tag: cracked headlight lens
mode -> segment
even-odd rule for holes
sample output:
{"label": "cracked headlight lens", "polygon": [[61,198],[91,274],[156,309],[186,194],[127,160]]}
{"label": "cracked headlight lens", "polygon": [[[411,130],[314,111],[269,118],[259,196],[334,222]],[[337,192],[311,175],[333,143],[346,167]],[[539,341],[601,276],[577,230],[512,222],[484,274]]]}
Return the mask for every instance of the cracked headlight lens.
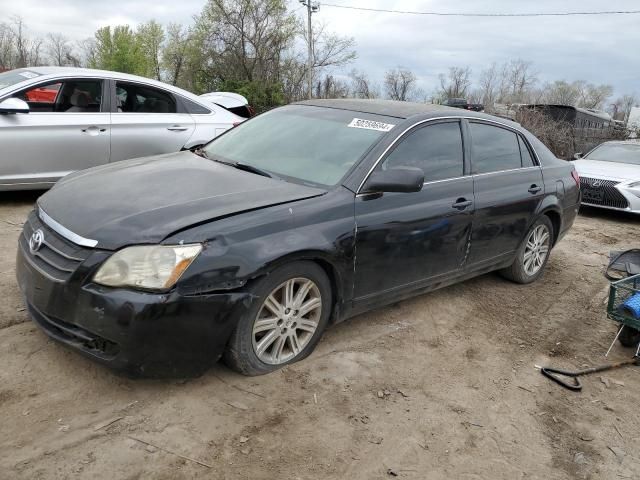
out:
{"label": "cracked headlight lens", "polygon": [[162,245],[148,246],[134,246],[125,248],[112,255],[98,270],[93,279],[94,282],[102,285],[114,287],[129,287],[152,290],[165,290],[172,287],[202,250],[202,244],[167,246]]}

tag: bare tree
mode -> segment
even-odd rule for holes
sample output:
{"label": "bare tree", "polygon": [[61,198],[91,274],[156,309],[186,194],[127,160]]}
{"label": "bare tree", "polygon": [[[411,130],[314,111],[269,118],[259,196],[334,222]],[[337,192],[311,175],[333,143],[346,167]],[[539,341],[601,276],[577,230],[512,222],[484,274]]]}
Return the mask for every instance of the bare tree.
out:
{"label": "bare tree", "polygon": [[349,94],[349,85],[344,81],[336,78],[332,75],[327,75],[316,83],[314,95],[317,98],[346,98]]}
{"label": "bare tree", "polygon": [[66,37],[60,33],[49,33],[47,36],[47,45],[46,52],[48,55],[49,60],[53,65],[60,66],[73,66],[77,67],[80,66],[80,60],[77,54],[74,53],[73,48],[67,37]]}
{"label": "bare tree", "polygon": [[20,68],[40,65],[41,61],[41,57],[42,39],[30,39],[26,33],[26,28],[23,20],[21,17],[15,16],[12,20],[12,30],[14,39],[15,55],[15,68]]}
{"label": "bare tree", "polygon": [[622,115],[622,119],[625,123],[628,122],[629,116],[633,107],[637,105],[638,101],[634,94],[627,94],[620,98],[620,111]]}
{"label": "bare tree", "polygon": [[80,66],[86,67],[90,67],[96,64],[96,42],[94,38],[87,38],[87,39],[76,42],[76,45],[78,53],[78,59]]}
{"label": "bare tree", "polygon": [[359,72],[354,69],[350,74],[352,86],[351,87],[352,93],[355,98],[370,99],[374,99],[380,96],[379,88],[375,85],[373,85],[367,75],[363,72]]}
{"label": "bare tree", "polygon": [[490,67],[482,71],[479,80],[479,91],[477,95],[479,101],[485,105],[485,108],[491,108],[496,100],[499,86],[499,73],[497,65],[494,62]]}
{"label": "bare tree", "polygon": [[447,75],[441,74],[439,76],[441,92],[448,98],[466,98],[467,91],[471,83],[470,79],[471,71],[469,67],[450,67]]}
{"label": "bare tree", "polygon": [[15,38],[13,30],[9,24],[2,22],[4,23],[0,23],[0,69],[9,69],[14,68],[15,60]]}
{"label": "bare tree", "polygon": [[[340,67],[351,62],[357,58],[355,50],[355,40],[351,37],[342,37],[332,33],[327,32],[325,23],[314,27],[313,52],[313,65],[314,69],[319,69],[325,67]],[[307,33],[305,30],[305,41]]]}
{"label": "bare tree", "polygon": [[530,95],[530,89],[533,88],[537,81],[537,76],[532,67],[532,63],[520,59],[516,59],[508,62],[502,66],[499,91],[499,100],[504,103],[528,103]]}
{"label": "bare tree", "polygon": [[576,106],[580,98],[581,90],[581,85],[575,82],[571,84],[563,80],[561,81],[557,81],[545,85],[543,89],[543,102],[549,104]]}
{"label": "bare tree", "polygon": [[406,101],[410,100],[416,95],[416,82],[417,78],[413,72],[403,67],[397,67],[399,68],[388,70],[385,74],[384,83],[386,96],[393,100]]}
{"label": "bare tree", "polygon": [[611,96],[613,92],[613,87],[610,85],[596,85],[589,83],[580,82],[581,89],[580,92],[579,106],[586,108],[597,109],[599,110],[603,108],[606,102]]}

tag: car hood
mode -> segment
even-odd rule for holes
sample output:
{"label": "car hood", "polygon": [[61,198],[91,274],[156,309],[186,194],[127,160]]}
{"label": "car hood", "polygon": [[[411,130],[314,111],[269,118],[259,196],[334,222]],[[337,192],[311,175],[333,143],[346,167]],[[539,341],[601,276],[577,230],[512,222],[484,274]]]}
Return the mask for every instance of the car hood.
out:
{"label": "car hood", "polygon": [[202,158],[190,152],[180,153],[130,160],[78,172],[66,177],[38,199],[38,207],[55,222],[76,235],[97,241],[97,248],[114,249],[133,244],[158,243],[171,234],[194,225],[269,206],[322,195],[324,190],[257,175]]}
{"label": "car hood", "polygon": [[577,171],[580,176],[600,178],[621,181],[629,181],[640,180],[640,166],[628,164],[605,161],[600,161],[584,159],[580,159],[573,162]]}

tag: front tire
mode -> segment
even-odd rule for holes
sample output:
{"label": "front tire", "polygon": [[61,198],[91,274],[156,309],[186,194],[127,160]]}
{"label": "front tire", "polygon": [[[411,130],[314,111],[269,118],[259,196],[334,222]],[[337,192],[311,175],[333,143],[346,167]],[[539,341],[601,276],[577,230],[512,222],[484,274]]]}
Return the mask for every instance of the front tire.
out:
{"label": "front tire", "polygon": [[240,373],[251,376],[265,374],[276,370],[285,365],[304,359],[313,351],[328,323],[332,307],[332,293],[330,281],[322,268],[313,262],[301,261],[279,267],[255,282],[249,288],[255,299],[247,313],[240,320],[228,343],[224,356],[225,363],[231,368]]}
{"label": "front tire", "polygon": [[541,215],[531,226],[517,252],[516,257],[512,265],[499,272],[506,278],[517,283],[526,284],[534,282],[542,275],[549,258],[554,236],[553,226],[551,220],[545,215]]}

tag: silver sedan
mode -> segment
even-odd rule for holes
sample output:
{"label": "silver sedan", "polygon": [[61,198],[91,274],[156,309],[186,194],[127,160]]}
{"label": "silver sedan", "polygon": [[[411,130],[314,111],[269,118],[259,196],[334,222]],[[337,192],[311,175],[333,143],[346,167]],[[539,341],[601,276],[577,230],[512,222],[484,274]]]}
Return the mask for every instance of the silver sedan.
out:
{"label": "silver sedan", "polygon": [[204,144],[245,119],[216,104],[179,88],[146,78],[113,72],[87,69],[58,67],[34,67],[0,73],[0,190],[37,189],[49,188],[59,179],[74,171],[126,159],[175,152]]}
{"label": "silver sedan", "polygon": [[640,213],[640,142],[636,140],[629,140],[625,141],[608,141],[595,148],[583,157],[578,159],[573,162],[579,175],[582,194],[582,204],[610,209]]}

